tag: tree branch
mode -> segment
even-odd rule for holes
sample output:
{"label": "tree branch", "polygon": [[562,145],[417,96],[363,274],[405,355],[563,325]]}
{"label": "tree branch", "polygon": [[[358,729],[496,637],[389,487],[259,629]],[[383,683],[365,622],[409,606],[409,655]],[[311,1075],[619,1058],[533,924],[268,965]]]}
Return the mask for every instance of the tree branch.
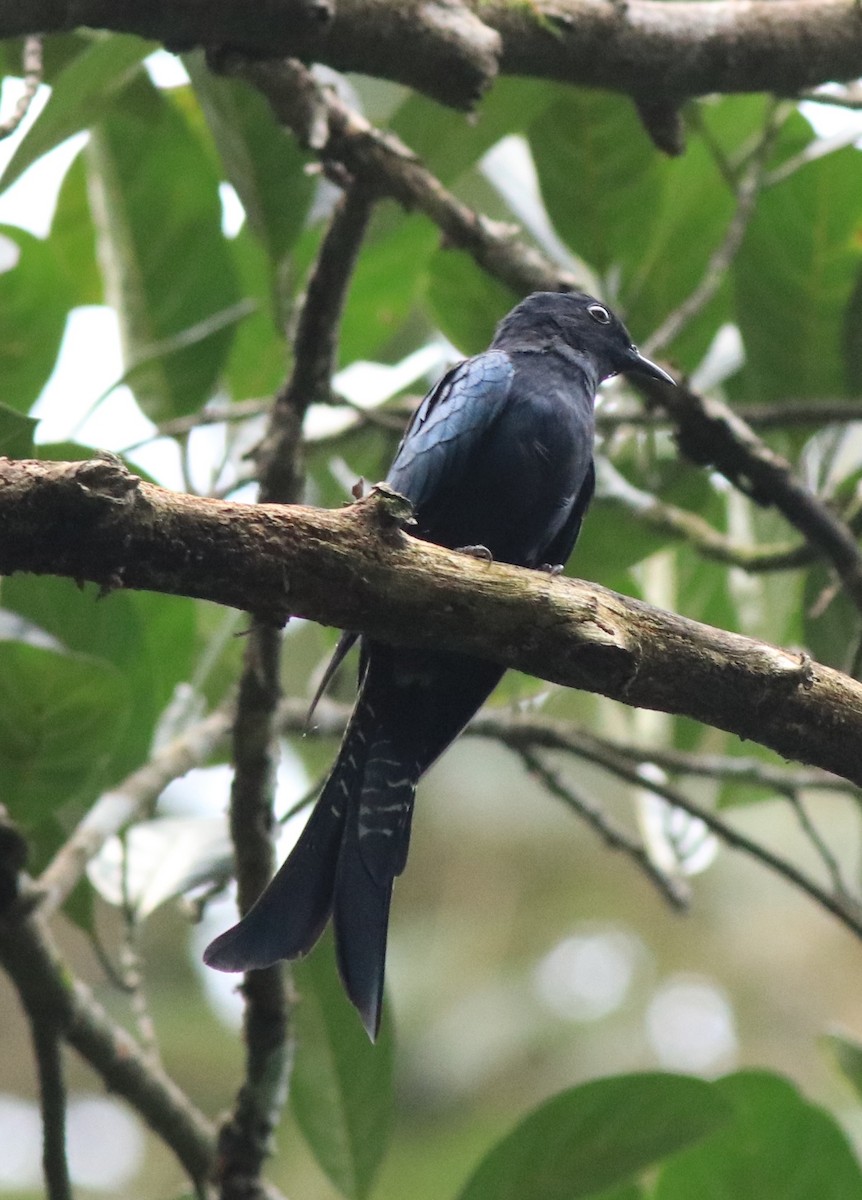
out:
{"label": "tree branch", "polygon": [[53,945],[44,922],[37,916],[25,916],[19,905],[12,905],[0,914],[0,962],[19,991],[25,1011],[38,1010],[100,1075],[108,1088],[125,1098],[173,1152],[202,1191],[214,1163],[215,1141],[213,1128],[161,1068],[146,1060],[132,1037],[108,1017],[85,984],[73,977]]}
{"label": "tree branch", "polygon": [[28,1013],[38,1072],[43,1135],[43,1170],[48,1200],[73,1200],[66,1151],[66,1089],[59,1032],[54,1023],[45,1013],[31,1008]]}
{"label": "tree branch", "polygon": [[14,134],[28,114],[34,98],[42,81],[43,73],[43,42],[41,36],[29,36],[25,38],[22,59],[24,88],[11,115],[0,124],[0,139],[5,139]]}
{"label": "tree branch", "polygon": [[220,61],[222,70],[246,79],[266,96],[278,120],[290,128],[301,143],[317,153],[324,163],[337,162],[376,194],[393,198],[408,210],[419,209],[440,228],[448,242],[469,252],[483,269],[520,294],[538,290],[568,290],[579,287],[579,280],[518,237],[519,227],[491,220],[458,200],[396,136],[379,130],[335,95],[331,89],[322,87],[300,62],[250,62],[233,57]]}
{"label": "tree branch", "polygon": [[850,0],[755,0],[744,4],[715,0],[702,3],[630,0],[623,4],[576,0],[340,0],[272,0],[251,7],[242,0],[169,0],[0,0],[0,36],[59,31],[81,25],[156,38],[172,48],[232,46],[254,55],[293,56],[404,83],[454,107],[470,108],[499,71],[623,91],[655,108],[663,100],[670,107],[688,97],[712,93],[767,91],[786,96],[828,81],[855,79],[862,74],[862,29],[858,7]]}
{"label": "tree branch", "polygon": [[793,474],[791,465],[762,441],[735,413],[720,401],[700,396],[682,385],[674,388],[638,379],[638,387],[650,404],[660,404],[670,413],[677,427],[677,440],[683,454],[698,465],[712,465],[730,481],[758,503],[775,506],[790,523],[801,532],[811,546],[835,568],[848,595],[858,609],[862,612],[862,553],[851,528]]}
{"label": "tree branch", "polygon": [[[348,286],[372,210],[372,198],[361,185],[351,185],[337,204],[313,269],[298,320],[292,374],[272,406],[267,431],[256,453],[261,502],[291,504],[301,499],[304,482],[302,423],[309,403],[329,400],[336,360],[338,331]],[[280,695],[281,632],[256,615],[247,643],[233,732],[234,779],[231,791],[230,822],[235,852],[240,913],[246,913],[271,878],[273,867],[272,834],[275,779],[278,750],[273,718]],[[260,1174],[286,1094],[292,1048],[288,1036],[288,1004],[281,966],[246,973],[243,986],[245,1005],[246,1078],[233,1110],[218,1134],[222,1200],[248,1200],[261,1194]]]}
{"label": "tree branch", "polygon": [[513,748],[525,767],[550,794],[561,800],[588,823],[610,849],[620,851],[632,860],[675,910],[686,910],[690,901],[690,889],[684,880],[661,869],[653,860],[641,842],[610,817],[601,807],[569,783],[564,781],[559,774],[544,764],[539,756],[522,744]]}
{"label": "tree branch", "polygon": [[38,879],[35,889],[40,898],[40,913],[45,919],[61,907],[83,874],[89,861],[96,855],[107,840],[150,813],[159,795],[170,782],[207,760],[226,735],[231,723],[231,713],[218,710],[185,731],[115,788],[104,794],[83,818]]}
{"label": "tree branch", "polygon": [[339,511],[232,503],[176,494],[135,479],[115,461],[96,460],[75,464],[0,460],[0,574],[20,570],[94,580],[107,589],[123,586],[188,595],[256,612],[277,624],[291,614],[366,633],[389,643],[446,648],[480,656],[565,685],[595,691],[632,705],[682,714],[761,743],[790,758],[822,767],[862,784],[862,685],[841,673],[770,645],[694,622],[581,581],[552,579],[544,574],[498,564],[489,565],[404,535],[399,528],[409,506],[386,488],[377,488],[363,501]]}

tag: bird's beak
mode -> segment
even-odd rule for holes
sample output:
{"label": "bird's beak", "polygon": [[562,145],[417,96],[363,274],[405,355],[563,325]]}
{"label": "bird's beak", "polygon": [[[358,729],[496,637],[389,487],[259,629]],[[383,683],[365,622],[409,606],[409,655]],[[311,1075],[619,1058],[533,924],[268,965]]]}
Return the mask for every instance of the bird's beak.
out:
{"label": "bird's beak", "polygon": [[652,361],[641,355],[636,346],[632,345],[628,351],[626,367],[622,368],[624,372],[639,373],[676,386],[676,382],[671,375]]}

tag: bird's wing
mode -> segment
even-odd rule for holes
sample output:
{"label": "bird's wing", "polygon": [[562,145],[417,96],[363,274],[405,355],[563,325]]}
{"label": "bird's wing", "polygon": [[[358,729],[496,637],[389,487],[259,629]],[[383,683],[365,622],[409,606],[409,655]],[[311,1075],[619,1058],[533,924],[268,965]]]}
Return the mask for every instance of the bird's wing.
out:
{"label": "bird's wing", "polygon": [[573,550],[579,534],[582,522],[594,493],[595,483],[595,468],[591,459],[586,476],[564,525],[548,547],[543,557],[546,564],[550,566],[565,565]]}
{"label": "bird's wing", "polygon": [[387,477],[387,483],[410,500],[417,512],[432,507],[443,489],[451,490],[467,466],[471,452],[502,411],[509,396],[515,369],[508,354],[502,351],[490,351],[460,363],[450,370],[427,395],[412,418]]}

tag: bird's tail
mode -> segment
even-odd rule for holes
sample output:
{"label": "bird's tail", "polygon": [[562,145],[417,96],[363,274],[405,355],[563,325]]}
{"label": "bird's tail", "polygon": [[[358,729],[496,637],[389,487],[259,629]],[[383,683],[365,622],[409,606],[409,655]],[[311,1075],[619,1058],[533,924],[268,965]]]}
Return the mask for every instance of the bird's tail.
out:
{"label": "bird's tail", "polygon": [[419,762],[406,757],[389,738],[380,735],[369,745],[362,784],[355,801],[348,806],[338,858],[334,895],[333,921],[339,969],[345,989],[372,1040],[377,1036],[382,1005],[389,911],[394,881],[406,864],[416,786],[422,769]]}
{"label": "bird's tail", "polygon": [[298,958],[311,951],[332,913],[338,962],[345,989],[373,1041],[380,1025],[389,910],[394,879],[405,867],[416,784],[421,773],[418,761],[406,761],[393,742],[375,729],[373,708],[361,699],[349,726],[338,760],[294,849],[263,893],[242,920],[208,945],[203,960],[216,969],[229,972],[263,968],[279,960]]}
{"label": "bird's tail", "polygon": [[322,933],[331,914],[339,853],[350,799],[359,788],[366,755],[364,749],[368,736],[363,729],[363,713],[358,705],[345,736],[341,752],[312,813],[293,850],[254,904],[239,922],[211,942],[204,952],[204,962],[217,970],[236,972],[267,967],[280,960],[301,957],[310,951]]}

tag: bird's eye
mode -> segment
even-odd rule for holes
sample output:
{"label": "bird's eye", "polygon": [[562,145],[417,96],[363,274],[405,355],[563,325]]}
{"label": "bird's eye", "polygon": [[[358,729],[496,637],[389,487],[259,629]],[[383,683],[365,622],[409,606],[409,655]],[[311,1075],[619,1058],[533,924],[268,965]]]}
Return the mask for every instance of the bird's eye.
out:
{"label": "bird's eye", "polygon": [[610,323],[611,319],[610,312],[600,304],[592,304],[587,309],[588,314],[593,320],[602,325],[606,325]]}

